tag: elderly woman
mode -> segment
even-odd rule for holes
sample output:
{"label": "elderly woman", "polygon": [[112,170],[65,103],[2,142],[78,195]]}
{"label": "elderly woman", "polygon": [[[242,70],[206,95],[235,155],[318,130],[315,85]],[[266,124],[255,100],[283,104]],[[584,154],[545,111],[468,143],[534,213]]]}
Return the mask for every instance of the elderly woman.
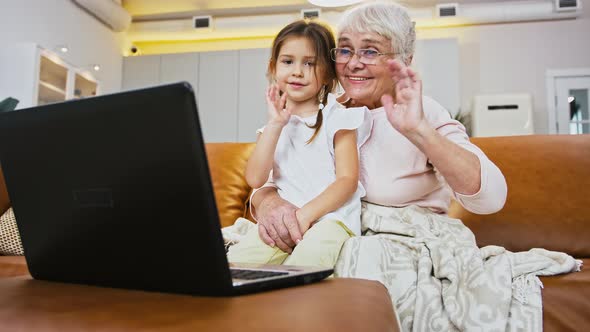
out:
{"label": "elderly woman", "polygon": [[[408,67],[412,61],[415,45],[415,28],[405,9],[393,3],[370,2],[353,8],[345,13],[339,24],[337,46],[333,51],[339,81],[346,93],[339,99],[345,106],[366,106],[372,110],[373,130],[369,139],[360,152],[361,170],[360,179],[366,190],[365,203],[387,207],[400,207],[415,206],[427,209],[434,214],[447,214],[452,196],[468,210],[480,214],[494,213],[503,207],[507,191],[505,180],[501,172],[485,155],[482,151],[470,142],[463,126],[449,117],[449,112],[431,98],[421,96],[421,83],[417,75]],[[251,202],[261,238],[268,244],[289,252],[301,238],[295,214],[297,208],[279,197],[271,182],[253,194]]]}
{"label": "elderly woman", "polygon": [[[339,25],[337,47],[332,52],[339,81],[346,92],[339,101],[347,106],[366,106],[371,110],[373,126],[369,139],[360,150],[360,179],[366,191],[361,216],[363,236],[352,237],[344,243],[335,267],[335,276],[377,280],[386,285],[404,331],[508,330],[525,329],[531,331],[542,330],[542,317],[539,275],[549,275],[579,270],[581,262],[565,254],[536,249],[523,253],[511,253],[496,245],[478,249],[472,232],[459,221],[446,216],[452,196],[468,210],[480,214],[494,213],[503,207],[508,191],[502,172],[468,138],[462,125],[451,119],[448,112],[431,98],[423,97],[421,82],[417,74],[409,68],[414,53],[415,31],[406,9],[390,2],[368,2],[346,11]],[[257,218],[260,237],[268,244],[289,252],[302,237],[295,214],[296,207],[281,199],[270,182],[252,195],[253,214]]]}

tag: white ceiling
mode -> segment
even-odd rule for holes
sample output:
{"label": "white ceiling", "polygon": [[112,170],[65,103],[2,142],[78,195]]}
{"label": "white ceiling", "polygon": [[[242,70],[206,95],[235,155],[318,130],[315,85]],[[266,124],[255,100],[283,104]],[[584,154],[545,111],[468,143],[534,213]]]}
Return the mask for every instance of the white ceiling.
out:
{"label": "white ceiling", "polygon": [[[187,18],[198,15],[229,16],[250,15],[273,14],[297,11],[303,9],[316,8],[305,0],[191,0],[123,0],[122,3],[125,8],[132,16],[135,21],[174,19]],[[400,0],[399,2],[411,8],[416,8],[433,6],[439,3],[475,3],[509,1],[507,0]]]}

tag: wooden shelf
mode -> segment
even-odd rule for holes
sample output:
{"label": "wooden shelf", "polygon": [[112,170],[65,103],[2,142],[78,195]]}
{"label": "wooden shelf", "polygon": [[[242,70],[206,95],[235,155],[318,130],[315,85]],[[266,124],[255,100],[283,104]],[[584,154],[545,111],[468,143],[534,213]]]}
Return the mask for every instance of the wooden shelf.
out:
{"label": "wooden shelf", "polygon": [[53,56],[43,55],[42,53],[40,61],[40,69],[39,80],[48,83],[65,91],[66,87],[69,68],[65,65],[61,63]]}
{"label": "wooden shelf", "polygon": [[61,89],[50,83],[42,81],[39,81],[39,85],[56,93],[59,94],[63,95],[65,98],[65,94],[66,94],[65,90]]}
{"label": "wooden shelf", "polygon": [[96,82],[90,80],[78,73],[77,72],[75,79],[74,98],[84,98],[94,96],[97,94],[97,86]]}
{"label": "wooden shelf", "polygon": [[39,85],[38,102],[40,105],[45,104],[63,101],[66,99],[66,92],[63,90],[47,82],[39,81]]}
{"label": "wooden shelf", "polygon": [[36,43],[28,42],[17,42],[0,49],[0,89],[5,97],[0,96],[0,99],[10,96],[16,96],[20,101],[17,109],[27,108],[50,103],[61,102],[79,97],[88,97],[101,92],[100,85],[94,75],[95,73],[78,66],[83,64],[75,65],[67,62],[64,54],[59,54],[43,48]]}

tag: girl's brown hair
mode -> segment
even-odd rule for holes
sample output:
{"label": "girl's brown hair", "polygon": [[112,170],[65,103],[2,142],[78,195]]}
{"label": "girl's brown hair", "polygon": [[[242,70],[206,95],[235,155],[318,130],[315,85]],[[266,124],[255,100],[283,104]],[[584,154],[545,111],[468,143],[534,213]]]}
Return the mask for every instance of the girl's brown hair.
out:
{"label": "girl's brown hair", "polygon": [[[314,21],[306,20],[298,20],[284,27],[275,38],[273,42],[271,56],[268,67],[267,74],[270,80],[274,76],[277,62],[280,50],[285,41],[293,37],[303,37],[308,39],[311,43],[316,55],[316,62],[315,73],[316,79],[321,79],[318,75],[318,67],[322,71],[321,75],[324,85],[317,95],[318,101],[325,105],[327,104],[328,93],[332,92],[336,86],[337,80],[335,64],[330,55],[331,49],[336,48],[334,36],[330,28],[323,24]],[[314,135],[306,142],[311,143],[318,133],[323,121],[322,110],[319,110],[316,119],[316,123],[309,127],[315,129]]]}

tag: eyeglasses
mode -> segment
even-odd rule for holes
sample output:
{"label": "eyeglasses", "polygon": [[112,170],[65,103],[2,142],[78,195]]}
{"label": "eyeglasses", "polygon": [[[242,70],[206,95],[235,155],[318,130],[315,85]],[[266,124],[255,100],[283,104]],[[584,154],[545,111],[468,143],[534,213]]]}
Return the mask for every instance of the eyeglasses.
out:
{"label": "eyeglasses", "polygon": [[330,54],[331,52],[331,58],[337,63],[341,64],[345,64],[349,62],[356,53],[358,61],[364,64],[369,65],[376,65],[377,61],[380,56],[389,55],[395,55],[395,53],[381,53],[375,50],[371,49],[359,49],[355,51],[347,48],[332,48]]}

